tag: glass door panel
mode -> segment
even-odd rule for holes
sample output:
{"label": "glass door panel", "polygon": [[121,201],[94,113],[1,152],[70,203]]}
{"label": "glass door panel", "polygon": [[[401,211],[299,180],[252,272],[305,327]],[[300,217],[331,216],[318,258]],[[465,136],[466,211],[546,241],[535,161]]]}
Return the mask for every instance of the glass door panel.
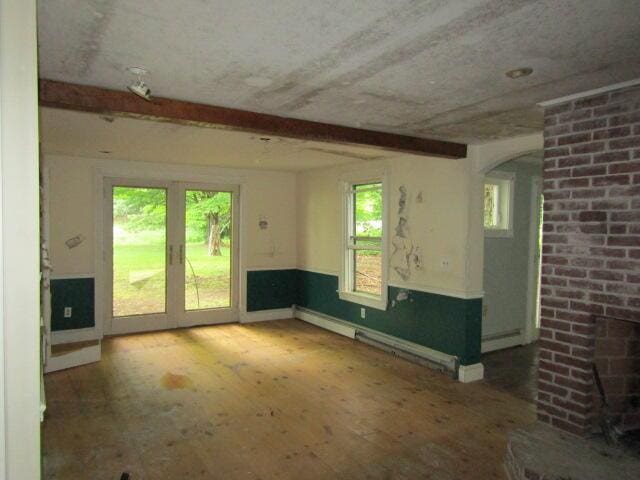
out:
{"label": "glass door panel", "polygon": [[185,237],[184,250],[180,252],[184,259],[184,310],[189,311],[232,307],[232,260],[233,256],[232,225],[232,192],[194,189],[185,189],[184,194]]}
{"label": "glass door panel", "polygon": [[112,266],[112,317],[123,317],[163,313],[167,312],[167,271],[166,258],[167,236],[167,190],[163,188],[112,186],[112,245],[113,249]]}
{"label": "glass door panel", "polygon": [[234,186],[192,184],[154,180],[109,178],[105,180],[105,212],[104,220],[106,295],[107,316],[104,329],[106,334],[119,334],[189,326],[232,322],[238,320],[238,284],[237,211],[239,188]]}

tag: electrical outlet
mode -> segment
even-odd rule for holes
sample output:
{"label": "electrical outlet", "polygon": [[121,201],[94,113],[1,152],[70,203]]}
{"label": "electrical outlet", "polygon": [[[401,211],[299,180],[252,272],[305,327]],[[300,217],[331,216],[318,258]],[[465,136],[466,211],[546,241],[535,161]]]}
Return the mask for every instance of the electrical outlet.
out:
{"label": "electrical outlet", "polygon": [[449,271],[451,268],[451,258],[449,257],[442,257],[440,261],[440,267],[442,270]]}
{"label": "electrical outlet", "polygon": [[65,307],[64,310],[64,318],[71,318],[72,316],[72,307]]}
{"label": "electrical outlet", "polygon": [[366,316],[366,312],[365,308],[361,308],[360,311],[360,315],[363,320]]}

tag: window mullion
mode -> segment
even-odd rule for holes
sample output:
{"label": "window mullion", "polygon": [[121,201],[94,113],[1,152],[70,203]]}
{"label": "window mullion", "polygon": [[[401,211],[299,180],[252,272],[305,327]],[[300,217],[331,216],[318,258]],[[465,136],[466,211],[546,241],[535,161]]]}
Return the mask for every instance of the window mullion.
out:
{"label": "window mullion", "polygon": [[381,246],[371,245],[355,245],[351,244],[346,247],[350,250],[355,250],[376,251],[382,251],[382,247]]}
{"label": "window mullion", "polygon": [[386,206],[384,198],[383,185],[381,180],[373,179],[369,182],[364,182],[345,184],[343,202],[346,217],[344,221],[344,267],[342,285],[345,296],[354,295],[355,301],[350,298],[340,298],[358,302],[358,298],[362,297],[364,302],[386,300],[385,252],[384,245],[384,233],[380,235],[384,228]]}

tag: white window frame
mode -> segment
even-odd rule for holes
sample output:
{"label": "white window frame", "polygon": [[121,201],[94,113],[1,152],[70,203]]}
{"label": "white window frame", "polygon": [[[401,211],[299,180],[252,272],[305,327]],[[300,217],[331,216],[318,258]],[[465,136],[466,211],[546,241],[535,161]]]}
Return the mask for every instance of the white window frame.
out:
{"label": "white window frame", "polygon": [[[498,186],[498,202],[499,224],[497,227],[484,227],[485,237],[513,237],[513,224],[515,185],[516,172],[507,172],[495,171],[486,175],[483,186],[488,184]],[[483,226],[484,224],[484,196],[483,198]]]}
{"label": "white window frame", "polygon": [[[340,202],[342,213],[340,217],[340,236],[341,262],[339,274],[339,287],[338,294],[340,299],[365,306],[381,310],[386,310],[388,301],[388,200],[389,192],[387,176],[385,171],[381,171],[346,174],[341,178],[340,187]],[[352,233],[351,221],[353,216],[353,186],[368,183],[382,183],[382,236],[381,249],[382,261],[381,295],[377,296],[353,290],[353,263],[350,252],[354,251],[348,247]]]}

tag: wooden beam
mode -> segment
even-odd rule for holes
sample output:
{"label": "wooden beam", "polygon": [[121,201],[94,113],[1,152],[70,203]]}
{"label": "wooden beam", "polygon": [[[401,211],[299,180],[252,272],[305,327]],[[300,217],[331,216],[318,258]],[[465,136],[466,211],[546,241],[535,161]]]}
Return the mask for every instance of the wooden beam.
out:
{"label": "wooden beam", "polygon": [[41,106],[63,109],[133,117],[162,119],[182,124],[205,124],[229,127],[236,130],[323,142],[364,145],[413,154],[451,158],[466,158],[467,145],[463,144],[348,127],[234,109],[163,98],[154,97],[150,103],[127,92],[41,79],[39,97]]}

